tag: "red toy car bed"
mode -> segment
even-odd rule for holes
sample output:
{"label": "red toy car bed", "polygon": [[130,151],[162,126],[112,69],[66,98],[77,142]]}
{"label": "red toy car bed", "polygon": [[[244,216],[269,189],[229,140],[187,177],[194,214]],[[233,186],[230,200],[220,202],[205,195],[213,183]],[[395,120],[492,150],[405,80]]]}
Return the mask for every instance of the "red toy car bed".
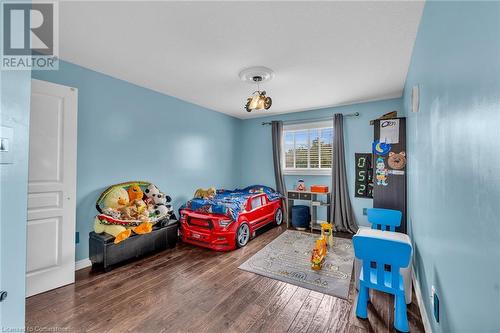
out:
{"label": "red toy car bed", "polygon": [[[215,199],[216,203],[212,200],[208,200],[208,204],[204,203],[200,204],[197,209],[188,204],[180,208],[180,233],[182,241],[215,250],[224,251],[232,250],[246,245],[251,237],[255,236],[255,231],[260,228],[272,222],[279,226],[283,221],[282,197],[271,189],[265,188],[273,191],[271,196],[264,191],[253,193],[250,187],[243,190],[229,191],[218,191]],[[229,210],[230,213],[215,213],[216,209],[210,209],[216,205],[231,203],[233,197],[224,195],[228,193],[231,195],[238,194],[238,214],[232,216],[233,211]],[[250,188],[249,193],[236,191],[247,191]]]}

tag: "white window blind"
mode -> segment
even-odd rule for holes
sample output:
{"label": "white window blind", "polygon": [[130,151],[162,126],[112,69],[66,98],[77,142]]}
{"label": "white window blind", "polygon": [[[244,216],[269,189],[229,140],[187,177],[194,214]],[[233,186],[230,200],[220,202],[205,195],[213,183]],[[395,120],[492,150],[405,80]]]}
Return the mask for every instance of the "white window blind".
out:
{"label": "white window blind", "polygon": [[333,125],[331,121],[322,122],[288,125],[284,125],[283,140],[283,144],[284,172],[289,174],[293,173],[298,174],[317,174],[328,173],[331,171],[333,150]]}

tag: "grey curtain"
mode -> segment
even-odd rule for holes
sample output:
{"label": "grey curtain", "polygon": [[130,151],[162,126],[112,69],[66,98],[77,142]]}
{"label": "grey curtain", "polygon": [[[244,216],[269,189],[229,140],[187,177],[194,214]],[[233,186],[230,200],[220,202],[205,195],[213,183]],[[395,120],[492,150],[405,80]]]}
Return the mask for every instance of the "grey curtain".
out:
{"label": "grey curtain", "polygon": [[[272,133],[272,140],[273,154],[274,172],[275,176],[276,190],[283,195],[286,196],[286,189],[284,177],[282,170],[282,158],[281,160],[282,152],[282,143],[283,125],[282,121],[271,121]],[[287,201],[285,198],[284,202],[284,206],[285,210],[283,215],[287,220]]]}
{"label": "grey curtain", "polygon": [[343,123],[343,114],[335,114],[333,121],[333,130],[334,134],[333,145],[332,185],[333,203],[333,208],[331,211],[331,221],[334,221],[336,231],[355,233],[358,229],[355,217],[350,200],[346,173],[345,158]]}

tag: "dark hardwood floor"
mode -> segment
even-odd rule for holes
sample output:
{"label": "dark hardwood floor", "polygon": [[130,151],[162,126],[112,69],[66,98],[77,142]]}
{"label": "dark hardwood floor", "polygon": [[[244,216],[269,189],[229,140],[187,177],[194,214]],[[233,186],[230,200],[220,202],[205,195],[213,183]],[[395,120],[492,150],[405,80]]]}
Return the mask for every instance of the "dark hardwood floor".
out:
{"label": "dark hardwood floor", "polygon": [[[352,281],[348,301],[240,270],[238,266],[284,231],[284,227],[267,229],[248,244],[245,248],[226,253],[216,252],[181,243],[174,249],[165,251],[118,268],[108,273],[93,272],[89,268],[77,271],[75,284],[34,296],[27,299],[26,327],[33,329],[49,328],[53,331],[83,332],[393,332],[393,297],[380,293],[372,293],[368,320],[358,320],[354,314],[356,292]],[[407,308],[411,332],[424,332],[419,310],[415,301]]]}

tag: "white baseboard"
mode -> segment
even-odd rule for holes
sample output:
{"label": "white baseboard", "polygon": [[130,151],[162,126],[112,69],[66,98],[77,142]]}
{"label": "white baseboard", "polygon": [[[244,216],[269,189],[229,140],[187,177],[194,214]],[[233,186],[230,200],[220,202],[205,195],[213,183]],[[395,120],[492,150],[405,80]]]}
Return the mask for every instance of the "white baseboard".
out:
{"label": "white baseboard", "polygon": [[421,315],[425,333],[432,333],[432,327],[431,327],[429,318],[427,314],[424,302],[421,291],[420,285],[417,280],[416,278],[415,271],[415,267],[413,267],[412,270],[412,278],[416,296]]}
{"label": "white baseboard", "polygon": [[75,262],[75,271],[77,271],[84,268],[88,267],[92,265],[91,260],[90,262],[89,258],[86,258]]}

